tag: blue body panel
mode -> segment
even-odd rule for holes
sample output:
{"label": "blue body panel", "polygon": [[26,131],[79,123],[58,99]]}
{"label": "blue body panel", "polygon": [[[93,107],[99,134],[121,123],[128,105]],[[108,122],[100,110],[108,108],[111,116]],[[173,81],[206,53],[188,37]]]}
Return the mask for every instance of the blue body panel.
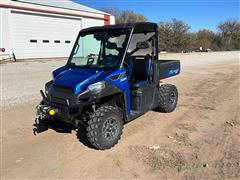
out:
{"label": "blue body panel", "polygon": [[180,61],[178,60],[159,60],[158,62],[159,70],[160,80],[163,79],[178,75],[179,73],[180,75],[181,68]]}
{"label": "blue body panel", "polygon": [[180,66],[177,66],[169,70],[165,70],[164,74],[164,78],[166,78],[178,75],[179,73],[180,75]]}
{"label": "blue body panel", "polygon": [[[116,70],[99,70],[87,68],[71,67],[63,66],[54,71],[53,74],[54,77],[53,84],[59,86],[70,87],[74,89],[74,94],[78,94],[86,90],[89,85],[92,84],[103,81],[107,82],[112,84],[124,93],[124,95],[126,103],[126,110],[129,115],[130,111],[130,98],[129,83],[128,81],[126,72],[124,68],[120,68]],[[117,74],[121,74],[120,78],[113,80],[110,77]]]}
{"label": "blue body panel", "polygon": [[[126,102],[126,110],[129,115],[130,111],[130,95],[129,84],[127,76],[126,71],[124,68],[120,68],[114,72],[109,76],[105,79],[105,81],[114,85],[124,93],[125,100]],[[121,74],[120,78],[119,78],[115,80],[113,80],[110,78],[108,77],[110,77],[118,74]]]}

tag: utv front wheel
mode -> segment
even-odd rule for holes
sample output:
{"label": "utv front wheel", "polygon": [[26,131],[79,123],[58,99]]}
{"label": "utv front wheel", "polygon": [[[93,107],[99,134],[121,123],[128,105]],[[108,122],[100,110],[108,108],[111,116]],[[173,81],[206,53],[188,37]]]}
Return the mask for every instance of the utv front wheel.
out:
{"label": "utv front wheel", "polygon": [[105,149],[109,149],[119,142],[117,141],[119,140],[122,133],[123,126],[123,122],[121,113],[116,107],[110,106],[102,106],[97,109],[88,122],[87,132],[87,136],[90,143],[97,149],[103,150]]}
{"label": "utv front wheel", "polygon": [[176,107],[178,99],[178,92],[176,86],[169,84],[165,84],[159,87],[159,97],[158,102],[159,100],[159,107],[158,105],[157,109],[159,112],[169,113],[173,111]]}

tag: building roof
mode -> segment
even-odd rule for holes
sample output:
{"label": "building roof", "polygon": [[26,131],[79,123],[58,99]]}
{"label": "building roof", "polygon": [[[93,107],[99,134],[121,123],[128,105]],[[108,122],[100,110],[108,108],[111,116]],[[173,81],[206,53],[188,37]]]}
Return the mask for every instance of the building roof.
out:
{"label": "building roof", "polygon": [[80,11],[95,13],[100,14],[106,14],[110,15],[108,13],[91,8],[70,0],[14,0],[16,1],[26,3],[41,5],[46,6],[52,7],[56,7],[60,8],[73,10]]}

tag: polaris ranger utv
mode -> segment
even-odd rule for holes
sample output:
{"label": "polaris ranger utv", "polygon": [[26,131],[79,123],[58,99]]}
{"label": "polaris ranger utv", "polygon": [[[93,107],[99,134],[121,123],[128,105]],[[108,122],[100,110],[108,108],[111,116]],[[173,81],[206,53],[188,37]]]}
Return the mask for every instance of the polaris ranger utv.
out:
{"label": "polaris ranger utv", "polygon": [[98,27],[93,27],[81,30],[78,36],[70,56],[65,66],[59,68],[53,71],[53,80],[45,84],[45,93],[41,90],[41,94],[43,98],[42,102],[37,106],[38,118],[37,122],[46,121],[62,121],[73,124],[77,128],[83,125],[86,129],[86,135],[91,145],[97,149],[108,149],[114,146],[118,141],[122,133],[123,124],[137,118],[150,110],[154,110],[167,113],[171,112],[175,109],[178,98],[178,93],[177,89],[174,85],[166,84],[160,85],[160,80],[180,74],[180,61],[176,60],[158,60],[158,28],[157,24],[151,23],[129,23],[131,24],[114,25]]}

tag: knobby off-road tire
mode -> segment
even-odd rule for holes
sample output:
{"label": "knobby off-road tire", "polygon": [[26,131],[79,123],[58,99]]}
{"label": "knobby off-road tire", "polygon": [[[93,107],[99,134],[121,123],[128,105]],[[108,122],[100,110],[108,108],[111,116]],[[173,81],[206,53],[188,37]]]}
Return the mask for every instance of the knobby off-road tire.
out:
{"label": "knobby off-road tire", "polygon": [[122,133],[123,127],[122,113],[115,107],[111,106],[102,106],[97,109],[93,115],[91,115],[89,121],[88,120],[87,133],[88,141],[89,141],[91,145],[93,145],[96,149],[101,150],[109,149],[119,142],[117,141],[119,140]]}
{"label": "knobby off-road tire", "polygon": [[159,107],[158,105],[157,109],[159,112],[169,113],[173,111],[176,107],[178,99],[178,92],[176,86],[169,84],[165,84],[161,86],[160,85],[159,92]]}

